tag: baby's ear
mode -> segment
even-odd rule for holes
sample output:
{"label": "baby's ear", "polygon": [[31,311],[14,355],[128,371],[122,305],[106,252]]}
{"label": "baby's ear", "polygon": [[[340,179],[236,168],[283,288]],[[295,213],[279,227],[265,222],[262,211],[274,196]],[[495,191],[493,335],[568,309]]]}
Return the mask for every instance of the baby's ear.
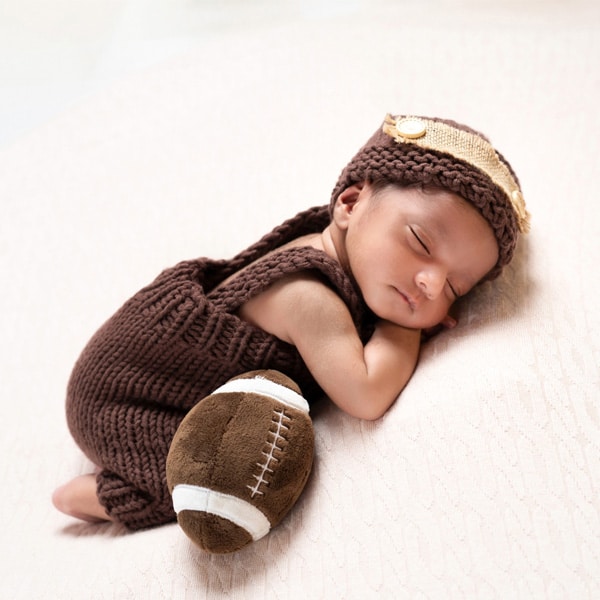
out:
{"label": "baby's ear", "polygon": [[427,341],[445,329],[451,329],[457,326],[457,320],[448,313],[437,325],[423,329],[421,336],[421,342],[426,342]]}
{"label": "baby's ear", "polygon": [[441,326],[448,329],[451,329],[457,326],[457,319],[448,313],[442,320],[440,323]]}
{"label": "baby's ear", "polygon": [[340,228],[345,229],[356,204],[359,200],[362,191],[365,186],[365,182],[354,184],[344,189],[338,196],[334,205],[333,214],[333,220]]}

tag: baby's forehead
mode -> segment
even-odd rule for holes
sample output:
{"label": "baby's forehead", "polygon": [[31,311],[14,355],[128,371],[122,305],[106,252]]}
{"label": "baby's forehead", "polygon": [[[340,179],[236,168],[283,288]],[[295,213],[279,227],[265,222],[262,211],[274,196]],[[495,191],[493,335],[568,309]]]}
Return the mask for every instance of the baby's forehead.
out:
{"label": "baby's forehead", "polygon": [[482,215],[478,208],[457,193],[438,188],[422,189],[418,186],[404,187],[389,187],[391,198],[390,206],[395,206],[403,214],[406,219],[412,219],[420,226],[426,229],[428,234],[440,242],[446,241],[457,242],[463,237],[475,238],[479,237],[492,238],[497,246],[497,241],[488,220]]}
{"label": "baby's forehead", "polygon": [[437,186],[420,184],[402,185],[393,182],[379,188],[375,195],[388,193],[396,198],[399,203],[399,208],[404,209],[407,213],[414,212],[420,212],[434,220],[438,218],[443,220],[447,213],[455,213],[459,218],[462,214],[481,213],[475,206],[459,194]]}

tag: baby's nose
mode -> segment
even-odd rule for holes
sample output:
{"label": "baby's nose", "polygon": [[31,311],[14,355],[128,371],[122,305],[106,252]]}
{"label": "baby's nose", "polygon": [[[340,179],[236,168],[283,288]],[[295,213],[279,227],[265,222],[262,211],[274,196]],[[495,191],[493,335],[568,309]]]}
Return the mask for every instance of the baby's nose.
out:
{"label": "baby's nose", "polygon": [[446,276],[442,269],[431,267],[418,273],[416,281],[417,285],[420,290],[428,299],[433,300],[437,298],[442,292],[445,284]]}

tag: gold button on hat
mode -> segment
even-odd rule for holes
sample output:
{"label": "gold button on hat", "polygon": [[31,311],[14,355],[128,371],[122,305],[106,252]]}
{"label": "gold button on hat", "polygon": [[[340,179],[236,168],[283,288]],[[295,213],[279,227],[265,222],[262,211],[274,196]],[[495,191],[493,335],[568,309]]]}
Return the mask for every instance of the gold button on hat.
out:
{"label": "gold button on hat", "polygon": [[416,139],[424,136],[427,129],[426,123],[422,119],[411,117],[404,118],[397,121],[395,126],[399,134],[403,137],[409,139]]}

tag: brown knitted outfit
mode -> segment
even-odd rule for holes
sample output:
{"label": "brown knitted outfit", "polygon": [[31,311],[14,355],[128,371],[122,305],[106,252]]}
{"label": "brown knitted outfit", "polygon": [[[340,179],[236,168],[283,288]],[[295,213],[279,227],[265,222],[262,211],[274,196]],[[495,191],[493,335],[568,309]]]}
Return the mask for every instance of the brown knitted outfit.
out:
{"label": "brown knitted outfit", "polygon": [[[518,181],[508,162],[478,132],[454,122],[420,117],[389,117],[342,171],[333,193],[330,207],[317,207],[299,214],[229,261],[197,260],[184,262],[162,273],[154,282],[131,298],[92,338],[76,364],[68,386],[67,415],[72,435],[88,457],[102,468],[98,476],[98,497],[110,515],[133,530],[175,520],[165,476],[165,463],[171,441],[185,414],[198,402],[232,377],[256,369],[277,369],[296,381],[309,402],[321,393],[295,348],[237,318],[236,311],[241,305],[279,279],[294,272],[310,270],[333,288],[347,304],[364,344],[370,336],[375,322],[349,277],[334,260],[313,248],[295,248],[268,254],[289,241],[309,233],[320,232],[329,224],[331,211],[340,192],[358,182],[431,185],[458,194],[474,206],[492,227],[499,247],[499,261],[487,278],[496,277],[512,258],[519,232],[526,232],[530,224]],[[221,282],[235,272],[237,276],[215,290]]]}
{"label": "brown knitted outfit", "polygon": [[[91,339],[75,365],[67,390],[67,420],[74,439],[90,459],[102,468],[97,477],[99,500],[111,516],[133,530],[161,524],[176,519],[165,477],[165,462],[172,439],[182,419],[194,405],[232,377],[254,369],[275,369],[283,372],[297,382],[309,402],[321,397],[321,392],[294,347],[239,319],[235,313],[241,305],[284,276],[299,271],[313,271],[346,302],[364,342],[372,331],[372,321],[350,279],[337,263],[322,252],[311,248],[292,248],[269,254],[273,250],[304,234],[322,231],[329,222],[329,209],[325,206],[306,210],[274,230],[259,242],[227,262],[202,259],[183,262],[165,271],[152,283],[133,296]],[[251,265],[214,292],[218,284],[247,266]]]}

